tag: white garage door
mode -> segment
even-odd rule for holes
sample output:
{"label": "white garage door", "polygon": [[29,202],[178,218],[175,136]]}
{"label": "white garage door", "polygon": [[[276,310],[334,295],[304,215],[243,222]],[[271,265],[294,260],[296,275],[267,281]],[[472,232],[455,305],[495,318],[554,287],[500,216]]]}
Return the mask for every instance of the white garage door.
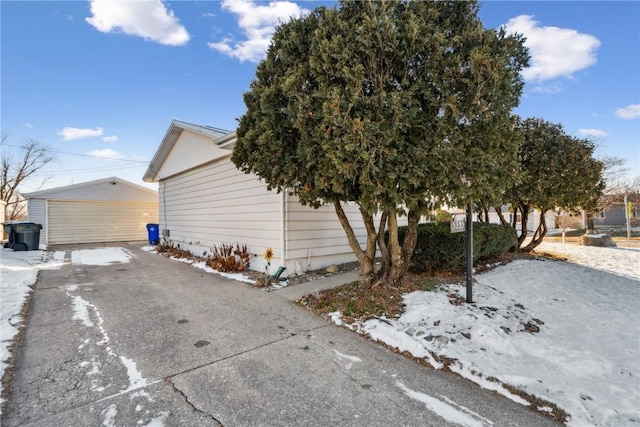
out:
{"label": "white garage door", "polygon": [[48,244],[85,243],[148,240],[148,233],[145,224],[158,222],[158,203],[117,202],[75,201],[64,201],[48,200]]}

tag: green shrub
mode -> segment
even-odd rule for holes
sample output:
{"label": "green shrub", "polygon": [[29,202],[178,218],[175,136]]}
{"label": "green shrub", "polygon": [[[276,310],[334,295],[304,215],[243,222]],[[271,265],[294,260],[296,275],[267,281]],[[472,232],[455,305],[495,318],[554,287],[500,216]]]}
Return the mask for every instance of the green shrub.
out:
{"label": "green shrub", "polygon": [[[412,270],[421,271],[456,271],[464,268],[466,261],[466,233],[451,233],[449,222],[418,224],[418,238],[410,263]],[[476,222],[473,225],[473,249],[474,261],[499,255],[508,251],[515,247],[517,236],[514,229],[509,226]],[[406,232],[406,227],[398,227],[400,243],[404,240],[404,236]]]}

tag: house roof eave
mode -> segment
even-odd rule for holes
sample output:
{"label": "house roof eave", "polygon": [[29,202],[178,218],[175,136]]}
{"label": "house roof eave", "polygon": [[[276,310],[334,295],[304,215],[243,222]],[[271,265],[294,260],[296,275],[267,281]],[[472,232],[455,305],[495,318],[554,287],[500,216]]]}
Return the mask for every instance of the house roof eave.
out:
{"label": "house roof eave", "polygon": [[160,179],[158,173],[181,134],[184,130],[188,130],[192,132],[212,138],[214,140],[223,139],[233,132],[213,127],[197,125],[175,119],[173,119],[149,165],[143,176],[143,182],[158,182]]}

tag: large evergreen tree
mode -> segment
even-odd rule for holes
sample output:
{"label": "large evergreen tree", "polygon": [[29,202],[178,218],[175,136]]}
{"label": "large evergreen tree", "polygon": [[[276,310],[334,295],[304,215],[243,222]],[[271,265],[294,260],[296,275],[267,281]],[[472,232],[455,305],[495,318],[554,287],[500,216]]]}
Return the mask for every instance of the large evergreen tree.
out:
{"label": "large evergreen tree", "polygon": [[[548,122],[537,118],[530,118],[521,122],[517,128],[523,139],[518,151],[519,165],[515,184],[506,193],[504,201],[510,204],[515,214],[511,223],[514,228],[520,223],[521,231],[518,242],[518,248],[523,251],[531,251],[541,243],[548,230],[544,218],[547,211],[559,208],[571,212],[582,210],[592,213],[596,211],[601,196],[605,186],[604,175],[604,163],[594,158],[595,145],[592,141],[576,138],[566,134],[562,125]],[[524,245],[525,241],[529,235],[527,227],[528,217],[534,208],[541,212],[541,220],[534,231],[532,238]],[[501,212],[499,205],[495,211]],[[503,217],[503,223],[507,223]]]}
{"label": "large evergreen tree", "polygon": [[[528,55],[520,36],[508,36],[501,30],[485,29],[478,17],[478,3],[470,1],[372,1],[342,2],[339,9],[317,8],[307,16],[291,20],[277,29],[265,60],[258,65],[256,76],[244,98],[248,111],[241,117],[232,160],[241,170],[261,176],[269,188],[296,194],[302,203],[314,206],[332,203],[361,266],[361,274],[391,285],[403,277],[415,244],[417,223],[424,210],[444,203],[463,204],[481,195],[500,194],[514,170],[517,144],[511,134],[514,123],[509,113],[518,104],[523,84],[519,71],[528,64]],[[342,208],[344,201],[357,203],[368,234],[366,246],[361,248]],[[408,216],[408,232],[401,246],[396,229],[399,215]],[[373,263],[378,245],[384,263],[376,276]]]}

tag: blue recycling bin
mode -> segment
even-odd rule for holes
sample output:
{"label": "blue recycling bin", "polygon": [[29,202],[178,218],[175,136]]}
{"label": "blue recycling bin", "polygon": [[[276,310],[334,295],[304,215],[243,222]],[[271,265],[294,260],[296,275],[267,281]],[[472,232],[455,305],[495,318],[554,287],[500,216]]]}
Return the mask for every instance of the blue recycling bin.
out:
{"label": "blue recycling bin", "polygon": [[146,225],[148,232],[148,236],[149,244],[151,245],[155,245],[159,244],[160,239],[159,238],[159,225],[157,224],[148,224]]}

